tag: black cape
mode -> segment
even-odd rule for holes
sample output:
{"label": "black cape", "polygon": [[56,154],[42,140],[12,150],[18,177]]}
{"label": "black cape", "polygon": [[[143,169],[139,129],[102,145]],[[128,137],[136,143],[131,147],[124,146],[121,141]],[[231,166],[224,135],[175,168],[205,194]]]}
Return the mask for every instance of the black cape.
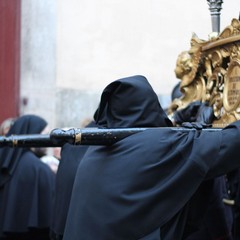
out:
{"label": "black cape", "polygon": [[200,185],[194,194],[184,207],[176,215],[161,228],[161,235],[162,239],[170,239],[197,240],[195,239],[214,240],[218,239],[225,240],[233,240],[232,232],[233,220],[232,207],[223,203],[223,198],[227,199],[229,198],[224,177],[220,176],[212,179],[206,180],[202,183]]}
{"label": "black cape", "polygon": [[239,240],[240,238],[240,169],[235,169],[227,174],[226,179],[227,177],[227,185],[230,197],[230,199],[234,200],[235,202],[234,206],[232,206],[233,214],[233,230],[234,240]]}
{"label": "black cape", "polygon": [[[237,148],[240,144],[240,121],[236,123],[221,131],[206,132],[197,130],[181,132],[169,129],[162,130],[158,129],[151,129],[130,136],[110,146],[90,146],[80,164],[76,175],[64,237],[64,240],[91,240],[95,239],[102,240],[118,240],[155,239],[160,239],[161,228],[171,221],[176,225],[185,213],[185,206],[204,180],[218,176],[240,165],[237,155]],[[162,109],[154,92],[146,79],[142,76],[135,76],[115,81],[107,86],[103,92],[96,121],[100,122],[104,119],[102,126],[110,128],[119,127],[166,127],[172,125]]]}
{"label": "black cape", "polygon": [[[51,234],[54,238],[61,239],[63,235],[68,212],[69,205],[71,197],[72,189],[77,169],[80,162],[89,147],[85,145],[77,145],[79,146],[69,144],[65,144],[61,150],[61,156],[56,177],[56,187],[54,199],[53,220],[52,218]],[[96,123],[92,122],[85,127],[89,128],[92,127],[96,127]]]}
{"label": "black cape", "polygon": [[[29,148],[15,148],[5,147],[0,149],[0,204],[0,236],[3,234],[17,234],[19,240],[21,236],[26,240],[30,236],[35,238],[36,240],[38,235],[45,239],[44,236],[47,237],[51,219],[53,194],[55,181],[55,175],[48,166],[41,161]],[[8,136],[12,134],[39,134],[44,129],[47,124],[45,120],[35,115],[26,115],[17,119],[9,131]],[[42,231],[36,231],[37,235],[32,234],[33,229],[38,229]]]}

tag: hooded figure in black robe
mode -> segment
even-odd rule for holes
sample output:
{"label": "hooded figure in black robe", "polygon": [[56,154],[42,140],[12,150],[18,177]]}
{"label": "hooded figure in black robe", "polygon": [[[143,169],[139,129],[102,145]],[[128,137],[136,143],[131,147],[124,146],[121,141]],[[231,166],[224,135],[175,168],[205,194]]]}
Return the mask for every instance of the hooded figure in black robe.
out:
{"label": "hooded figure in black robe", "polygon": [[63,240],[134,240],[138,239],[145,240],[182,240],[182,228],[188,208],[187,204],[202,182],[207,179],[222,175],[226,172],[240,166],[238,151],[240,144],[240,122],[233,123],[221,131],[205,131],[194,129],[183,131],[177,131],[173,129],[151,129],[151,127],[168,127],[172,125],[162,109],[155,93],[145,77],[141,76],[135,76],[115,81],[107,86],[103,91],[96,121],[102,127],[110,128],[149,127],[150,129],[130,136],[110,146],[90,146],[79,166],[74,183],[68,216]]}
{"label": "hooded figure in black robe", "polygon": [[[0,239],[31,240],[42,240],[49,239],[49,232],[52,210],[52,200],[55,183],[55,175],[48,166],[44,163],[28,148],[17,148],[5,147],[0,149]],[[23,134],[39,134],[44,130],[48,123],[41,117],[33,115],[25,115],[18,118],[8,132],[7,136]]]}

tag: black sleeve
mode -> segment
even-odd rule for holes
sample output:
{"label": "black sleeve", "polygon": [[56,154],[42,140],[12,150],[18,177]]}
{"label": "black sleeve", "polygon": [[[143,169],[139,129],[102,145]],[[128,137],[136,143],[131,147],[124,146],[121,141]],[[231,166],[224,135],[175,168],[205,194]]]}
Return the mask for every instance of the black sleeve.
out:
{"label": "black sleeve", "polygon": [[[218,155],[216,156],[211,156],[214,158],[209,172],[208,171],[207,177],[212,177],[225,174],[231,171],[240,167],[240,121],[236,121],[235,123],[231,124],[225,128],[221,131],[222,133],[220,146]],[[216,144],[214,143],[208,143],[211,144]]]}

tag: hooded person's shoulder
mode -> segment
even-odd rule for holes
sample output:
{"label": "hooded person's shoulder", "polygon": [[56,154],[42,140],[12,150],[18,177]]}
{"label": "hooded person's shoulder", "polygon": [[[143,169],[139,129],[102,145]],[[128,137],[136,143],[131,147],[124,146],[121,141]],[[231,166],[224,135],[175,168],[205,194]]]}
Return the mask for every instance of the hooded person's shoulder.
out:
{"label": "hooded person's shoulder", "polygon": [[25,172],[30,169],[32,169],[32,171],[39,171],[49,173],[47,172],[52,172],[49,166],[41,161],[32,151],[25,151],[21,158],[20,164],[21,162],[20,166],[22,166],[22,168],[25,168]]}

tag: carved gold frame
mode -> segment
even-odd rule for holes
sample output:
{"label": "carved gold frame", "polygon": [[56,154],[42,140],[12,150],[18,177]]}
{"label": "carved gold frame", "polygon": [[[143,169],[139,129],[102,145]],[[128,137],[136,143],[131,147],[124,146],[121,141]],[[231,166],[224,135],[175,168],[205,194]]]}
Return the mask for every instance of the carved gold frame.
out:
{"label": "carved gold frame", "polygon": [[189,56],[187,60],[186,54],[179,54],[175,71],[177,78],[181,79],[180,89],[182,93],[182,97],[173,101],[168,110],[168,114],[170,115],[175,111],[185,107],[190,103],[197,100],[210,103],[208,104],[213,107],[215,119],[213,123],[213,127],[224,127],[232,122],[240,119],[240,21],[234,18],[231,22],[231,25],[227,26],[217,37],[214,37],[207,41],[201,40],[194,34],[191,40],[191,48],[187,52]]}

